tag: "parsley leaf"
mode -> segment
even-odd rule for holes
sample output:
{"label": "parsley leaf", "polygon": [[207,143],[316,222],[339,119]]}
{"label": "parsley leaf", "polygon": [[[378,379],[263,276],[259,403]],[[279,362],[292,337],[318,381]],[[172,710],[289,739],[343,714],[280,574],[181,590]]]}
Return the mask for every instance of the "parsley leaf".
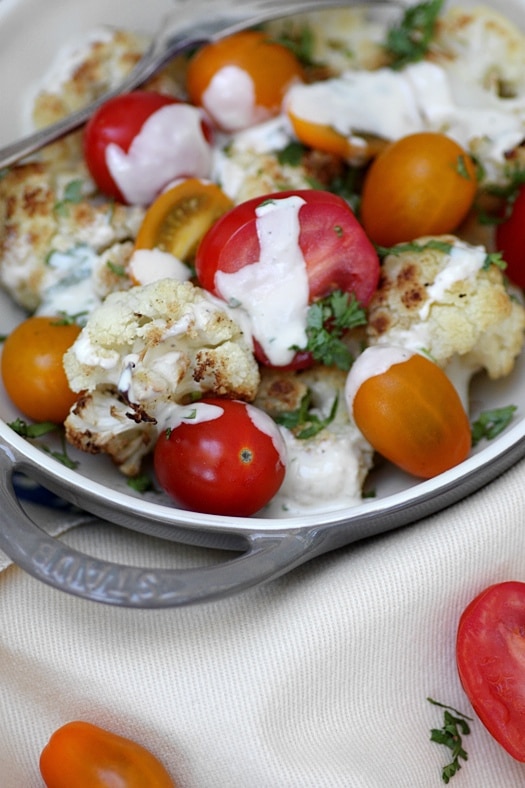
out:
{"label": "parsley leaf", "polygon": [[430,698],[426,698],[429,702],[444,709],[444,723],[442,729],[432,729],[431,732],[430,740],[448,747],[452,753],[452,761],[442,768],[442,778],[444,783],[448,784],[450,780],[461,768],[460,758],[465,761],[469,759],[467,753],[463,747],[462,736],[470,734],[470,728],[467,721],[472,721],[470,718],[453,708],[440,703]]}
{"label": "parsley leaf", "polygon": [[449,255],[452,250],[453,245],[449,243],[435,239],[432,239],[423,244],[415,242],[400,243],[392,247],[386,247],[376,246],[377,253],[382,259],[388,255],[398,255],[403,253],[412,251],[417,252],[423,251],[427,249],[439,251]]}
{"label": "parsley leaf", "polygon": [[388,31],[385,48],[392,58],[391,68],[398,70],[411,63],[423,60],[428,50],[434,34],[435,25],[443,5],[443,0],[429,0],[407,8],[400,23]]}
{"label": "parsley leaf", "polygon": [[308,308],[306,329],[307,343],[306,348],[292,347],[296,351],[304,350],[309,351],[315,360],[329,366],[335,365],[343,370],[348,370],[353,362],[353,357],[348,347],[342,340],[344,333],[348,330],[366,323],[366,314],[354,296],[340,290],[336,290],[326,297],[315,302]]}
{"label": "parsley leaf", "polygon": [[296,438],[301,439],[306,439],[314,437],[316,435],[332,422],[336,415],[338,403],[338,396],[335,397],[330,412],[326,418],[320,418],[315,411],[311,409],[312,403],[312,393],[309,388],[301,400],[299,408],[293,411],[285,412],[278,414],[274,417],[276,423],[289,429],[294,432]]}
{"label": "parsley leaf", "polygon": [[498,436],[511,422],[518,406],[510,405],[499,408],[492,409],[482,412],[478,418],[473,423],[471,428],[472,432],[472,445],[479,443],[482,439],[491,440]]}
{"label": "parsley leaf", "polygon": [[300,165],[306,149],[302,143],[293,140],[282,149],[277,152],[277,157],[279,164],[283,166],[287,165],[296,167]]}
{"label": "parsley leaf", "polygon": [[74,469],[78,466],[78,462],[71,459],[67,453],[64,431],[60,426],[52,422],[45,421],[38,423],[29,424],[22,419],[18,418],[7,425],[21,436],[27,439],[32,440],[38,439],[47,434],[60,431],[62,451],[54,450],[45,444],[41,443],[38,444],[39,448],[70,469]]}
{"label": "parsley leaf", "polygon": [[64,190],[63,199],[57,202],[54,207],[55,212],[59,215],[63,215],[67,214],[68,205],[77,204],[81,201],[83,196],[82,191],[83,187],[83,183],[81,179],[75,179],[67,184]]}

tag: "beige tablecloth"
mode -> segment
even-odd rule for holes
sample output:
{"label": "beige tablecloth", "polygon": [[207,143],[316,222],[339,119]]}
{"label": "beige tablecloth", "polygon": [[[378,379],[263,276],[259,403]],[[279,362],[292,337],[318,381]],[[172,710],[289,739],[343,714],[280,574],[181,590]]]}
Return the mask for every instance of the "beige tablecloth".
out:
{"label": "beige tablecloth", "polygon": [[[38,756],[52,731],[71,719],[87,720],[143,742],[162,759],[182,787],[199,788],[438,788],[450,751],[430,741],[430,728],[442,726],[443,711],[427,702],[428,696],[470,715],[472,711],[456,673],[454,646],[459,616],[470,599],[489,584],[509,579],[525,580],[525,466],[523,462],[481,492],[446,511],[398,531],[323,556],[272,583],[220,602],[163,611],[119,609],[73,598],[39,583],[13,565],[0,572],[0,785],[4,788],[39,787]],[[155,541],[103,523],[90,521],[61,537],[80,549],[114,560],[182,567],[217,560],[217,553]],[[459,788],[511,788],[525,784],[525,766],[512,760],[475,719],[464,742],[469,758],[451,784]]]}

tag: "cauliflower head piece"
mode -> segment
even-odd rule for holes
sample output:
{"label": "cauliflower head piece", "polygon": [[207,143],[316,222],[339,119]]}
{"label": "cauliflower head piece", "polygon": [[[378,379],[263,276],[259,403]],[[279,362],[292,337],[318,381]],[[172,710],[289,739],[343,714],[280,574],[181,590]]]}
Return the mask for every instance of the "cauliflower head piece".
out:
{"label": "cauliflower head piece", "polygon": [[503,272],[483,246],[473,246],[451,235],[435,237],[426,237],[393,248],[383,261],[380,284],[369,305],[368,338],[369,344],[391,344],[427,354],[446,371],[454,371],[454,380],[465,402],[469,380],[476,371],[485,370],[492,380],[509,375],[523,346],[525,326],[525,308],[508,290]]}
{"label": "cauliflower head piece", "polygon": [[255,397],[259,382],[259,370],[250,345],[239,325],[231,317],[226,306],[192,283],[163,278],[150,284],[112,293],[91,315],[76,341],[64,356],[64,366],[71,389],[81,394],[65,422],[67,440],[78,448],[92,453],[103,452],[108,453],[124,474],[133,475],[139,472],[142,458],[152,449],[158,435],[168,422],[173,410],[205,394],[251,401]]}

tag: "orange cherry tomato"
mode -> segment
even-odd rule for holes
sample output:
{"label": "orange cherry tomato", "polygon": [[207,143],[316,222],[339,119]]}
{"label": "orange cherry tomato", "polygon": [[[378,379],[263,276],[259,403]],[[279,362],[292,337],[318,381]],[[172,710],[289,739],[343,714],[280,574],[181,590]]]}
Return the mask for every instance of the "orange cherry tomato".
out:
{"label": "orange cherry tomato", "polygon": [[65,323],[58,317],[33,316],[22,322],[9,334],[4,343],[2,352],[1,367],[2,380],[7,393],[15,406],[28,418],[37,421],[63,422],[78,395],[71,391],[63,366],[63,357],[80,332],[80,326],[73,324]]}
{"label": "orange cherry tomato", "polygon": [[355,142],[331,127],[302,118],[288,110],[288,116],[295,134],[300,142],[307,146],[336,156],[347,161],[357,164],[363,164],[370,159],[378,155],[385,147],[385,140],[371,136],[360,136],[361,144]]}
{"label": "orange cherry tomato", "polygon": [[293,53],[286,47],[270,40],[266,34],[260,31],[245,31],[203,46],[189,62],[186,84],[189,97],[193,103],[204,108],[217,126],[228,131],[240,130],[278,114],[287,88],[295,81],[304,79],[303,68]]}
{"label": "orange cherry tomato", "polygon": [[364,179],[360,212],[360,217],[365,230],[372,241],[379,245],[388,247],[426,235],[450,233],[454,231],[465,218],[473,203],[477,187],[475,166],[469,155],[454,141],[443,134],[431,132],[422,132],[407,136],[389,145],[372,163]]}
{"label": "orange cherry tomato", "polygon": [[40,772],[48,788],[130,788],[176,788],[176,784],[161,763],[145,748],[133,741],[110,732],[90,723],[79,721],[74,721],[64,725],[53,733],[40,756]]}
{"label": "orange cherry tomato", "polygon": [[424,356],[381,346],[370,347],[357,359],[348,376],[347,395],[356,425],[376,451],[384,457],[410,474],[423,478],[431,478],[462,462],[468,456],[471,445],[471,434],[469,420],[456,390],[443,370]]}
{"label": "orange cherry tomato", "polygon": [[164,252],[168,252],[184,262],[191,262],[201,239],[218,218],[233,207],[233,202],[216,184],[204,182],[192,177],[179,183],[159,196],[151,205],[145,215],[135,241],[135,249],[150,249],[157,248]]}

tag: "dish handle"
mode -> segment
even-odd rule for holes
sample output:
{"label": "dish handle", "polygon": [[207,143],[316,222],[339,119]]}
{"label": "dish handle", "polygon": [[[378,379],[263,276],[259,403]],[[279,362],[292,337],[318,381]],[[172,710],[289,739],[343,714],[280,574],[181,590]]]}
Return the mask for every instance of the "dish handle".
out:
{"label": "dish handle", "polygon": [[26,514],[19,502],[13,484],[13,473],[18,467],[10,448],[4,445],[0,449],[0,548],[21,568],[35,578],[61,591],[93,601],[124,607],[157,609],[187,605],[199,602],[216,600],[276,578],[307,560],[314,548],[315,537],[295,530],[275,532],[255,532],[245,535],[247,550],[236,557],[216,565],[187,569],[142,568],[96,558],[72,548],[48,534]]}

